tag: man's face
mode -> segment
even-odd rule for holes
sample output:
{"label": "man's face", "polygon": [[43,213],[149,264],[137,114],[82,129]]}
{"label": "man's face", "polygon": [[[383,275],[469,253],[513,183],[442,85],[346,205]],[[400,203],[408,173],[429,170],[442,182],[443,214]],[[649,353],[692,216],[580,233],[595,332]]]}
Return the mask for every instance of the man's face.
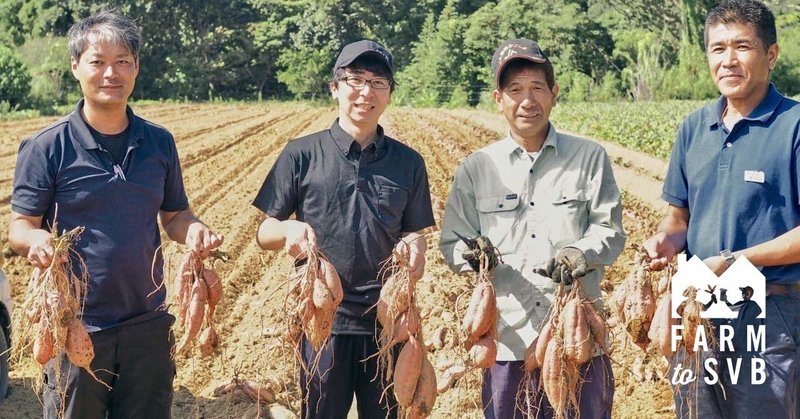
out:
{"label": "man's face", "polygon": [[121,105],[125,105],[133,90],[138,72],[138,64],[131,52],[122,45],[96,40],[94,35],[89,35],[89,45],[77,61],[72,60],[72,72],[75,78],[79,81],[82,92],[87,102],[93,105],[103,107],[115,107]]}
{"label": "man's face", "polygon": [[752,296],[752,293],[745,289],[746,290],[742,290],[742,299],[745,300],[750,300]]}
{"label": "man's face", "polygon": [[[338,101],[340,121],[347,120],[354,126],[363,127],[377,126],[379,119],[391,100],[391,89],[376,89],[367,81],[363,87],[352,87],[344,80],[338,80],[330,86],[332,96]],[[387,79],[366,70],[354,69],[345,69],[345,77],[359,77],[366,80]]]}
{"label": "man's face", "polygon": [[733,24],[719,24],[708,29],[708,36],[707,55],[711,74],[721,94],[730,99],[745,99],[765,88],[769,81],[770,70],[774,68],[778,54],[778,44],[772,45],[767,50],[758,37],[755,29],[748,25],[735,23]]}
{"label": "man's face", "polygon": [[557,83],[551,90],[548,86],[544,70],[539,68],[524,68],[507,74],[504,88],[496,89],[493,93],[499,111],[503,113],[513,134],[523,139],[531,139],[547,134],[549,120],[549,116],[556,103],[558,88]]}

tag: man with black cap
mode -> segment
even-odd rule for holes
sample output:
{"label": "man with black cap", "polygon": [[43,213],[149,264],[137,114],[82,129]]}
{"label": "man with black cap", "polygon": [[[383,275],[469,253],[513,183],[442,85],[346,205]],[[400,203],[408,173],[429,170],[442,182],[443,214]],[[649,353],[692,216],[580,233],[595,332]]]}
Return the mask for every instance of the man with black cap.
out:
{"label": "man with black cap", "polygon": [[[338,103],[338,118],[329,129],[289,142],[274,164],[253,203],[264,215],[257,232],[257,242],[263,249],[274,250],[284,249],[290,257],[296,257],[310,246],[316,246],[334,265],[343,283],[344,299],[335,315],[332,336],[321,348],[317,375],[308,377],[301,368],[302,414],[303,418],[342,418],[347,416],[355,392],[360,418],[376,418],[397,417],[397,412],[391,391],[386,391],[377,376],[375,305],[380,294],[379,263],[391,256],[395,246],[402,252],[408,244],[412,280],[419,279],[423,273],[427,246],[423,232],[434,226],[426,168],[422,157],[411,148],[385,135],[378,121],[390,101],[394,85],[391,54],[380,44],[365,39],[345,46],[336,60],[329,90]],[[300,348],[306,366],[317,356],[305,338]]]}
{"label": "man with black cap", "polygon": [[[546,319],[560,283],[570,286],[576,279],[590,300],[599,301],[604,266],[610,265],[624,248],[625,236],[621,223],[620,195],[605,151],[593,142],[557,132],[548,119],[558,94],[552,64],[536,43],[526,39],[512,39],[501,44],[491,60],[497,86],[493,93],[498,109],[506,118],[509,130],[506,137],[477,151],[465,159],[457,170],[446,206],[440,244],[441,252],[455,272],[472,272],[471,253],[453,232],[478,237],[495,245],[504,261],[493,269],[499,316],[497,327],[498,352],[495,365],[484,371],[482,394],[485,417],[490,418],[520,418],[529,413],[520,409],[524,404],[517,395],[524,376],[524,356]],[[578,396],[580,415],[584,417],[610,417],[614,387],[610,359],[598,351],[593,359],[581,367],[582,385]],[[533,409],[540,415],[553,415],[552,408],[542,392],[536,392]],[[532,388],[538,389],[539,370],[534,370]]]}

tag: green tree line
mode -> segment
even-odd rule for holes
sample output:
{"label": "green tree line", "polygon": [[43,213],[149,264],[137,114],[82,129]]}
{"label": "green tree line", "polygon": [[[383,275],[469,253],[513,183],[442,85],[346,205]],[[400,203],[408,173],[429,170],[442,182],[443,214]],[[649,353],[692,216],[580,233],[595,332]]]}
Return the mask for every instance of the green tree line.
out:
{"label": "green tree line", "polygon": [[[494,49],[504,38],[525,37],[537,40],[553,60],[564,101],[703,99],[717,95],[704,59],[703,22],[706,12],[717,3],[713,0],[377,0],[238,0],[216,1],[186,0],[122,0],[118,1],[50,0],[0,0],[0,111],[18,108],[45,108],[74,101],[80,95],[70,73],[65,34],[75,20],[111,6],[136,19],[144,31],[140,70],[134,99],[218,100],[248,100],[325,97],[333,63],[342,45],[365,37],[382,43],[395,55],[397,87],[395,102],[424,106],[468,106],[487,100],[493,86],[489,63]],[[782,92],[792,95],[800,94],[800,7],[791,0],[767,1],[777,16],[781,54],[773,79]]]}

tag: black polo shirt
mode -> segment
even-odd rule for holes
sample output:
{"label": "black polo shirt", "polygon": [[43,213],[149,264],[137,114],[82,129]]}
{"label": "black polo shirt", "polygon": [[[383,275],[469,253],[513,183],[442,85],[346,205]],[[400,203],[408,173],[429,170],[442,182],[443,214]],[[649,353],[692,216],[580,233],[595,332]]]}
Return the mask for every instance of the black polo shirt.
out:
{"label": "black polo shirt", "polygon": [[[155,263],[156,250],[161,244],[157,219],[159,210],[178,211],[188,208],[177,151],[172,135],[164,128],[139,118],[128,108],[129,125],[126,151],[122,164],[115,164],[110,153],[98,145],[80,114],[83,103],[82,99],[70,115],[21,143],[16,166],[11,204],[14,211],[27,216],[43,216],[43,228],[50,229],[57,211],[58,228],[63,231],[79,226],[86,227],[75,248],[85,260],[89,276],[89,286],[82,317],[91,330],[104,329],[132,320],[137,321],[164,313],[159,309],[165,301],[165,289],[153,293],[162,276],[162,261],[159,253]],[[151,279],[151,265],[154,269]]]}
{"label": "black polo shirt", "polygon": [[285,221],[294,213],[297,220],[308,223],[315,231],[320,249],[332,262],[342,279],[345,297],[335,316],[333,332],[341,334],[372,334],[375,330],[375,310],[370,308],[377,303],[381,285],[378,275],[380,262],[389,257],[402,232],[415,232],[434,225],[427,174],[421,155],[406,145],[384,135],[382,127],[378,126],[378,138],[363,150],[357,142],[338,125],[338,118],[330,129],[291,141],[286,146],[271,169],[252,205],[272,217]]}

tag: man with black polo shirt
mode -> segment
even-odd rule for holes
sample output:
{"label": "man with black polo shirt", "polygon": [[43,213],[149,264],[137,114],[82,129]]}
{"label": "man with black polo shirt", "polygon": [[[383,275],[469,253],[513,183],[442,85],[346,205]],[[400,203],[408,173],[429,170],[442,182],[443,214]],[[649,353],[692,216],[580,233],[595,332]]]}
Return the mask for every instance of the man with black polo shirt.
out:
{"label": "man with black polo shirt", "polygon": [[[84,308],[79,315],[89,331],[96,355],[90,366],[99,379],[112,386],[110,391],[60,353],[45,366],[43,405],[45,417],[92,418],[117,417],[166,418],[170,415],[175,367],[170,353],[175,341],[170,329],[175,318],[164,310],[165,290],[155,285],[163,276],[158,218],[170,239],[187,244],[196,255],[204,258],[223,240],[193,215],[185,193],[177,151],[172,135],[165,129],[135,116],[127,105],[139,68],[140,28],[131,19],[107,10],[79,21],[68,32],[69,51],[72,58],[72,71],[84,95],[70,115],[21,143],[14,178],[9,239],[11,247],[37,267],[44,268],[51,264],[54,249],[49,229],[57,218],[59,229],[86,228],[74,248],[85,260],[89,281]],[[60,362],[61,382],[54,382],[54,363]]]}
{"label": "man with black polo shirt", "polygon": [[[265,214],[257,232],[257,241],[262,248],[272,250],[285,249],[289,256],[295,257],[312,242],[330,259],[342,279],[345,297],[335,316],[331,340],[323,346],[317,375],[308,378],[301,370],[302,414],[304,418],[346,418],[355,392],[360,418],[396,417],[397,413],[391,390],[384,393],[388,400],[380,402],[385,387],[376,379],[376,326],[374,306],[378,299],[381,283],[378,277],[379,263],[390,256],[393,248],[402,240],[409,244],[412,276],[415,280],[423,275],[427,245],[422,231],[434,226],[427,175],[423,159],[416,151],[384,134],[378,120],[389,103],[394,83],[392,76],[392,56],[384,47],[372,41],[362,40],[345,46],[336,60],[330,85],[331,94],[338,103],[338,118],[329,129],[289,142],[270,171],[253,204]],[[315,355],[304,337],[302,352],[306,364]]]}
{"label": "man with black polo shirt", "polygon": [[[774,16],[764,3],[752,0],[735,0],[722,3],[709,12],[705,24],[706,53],[711,74],[721,94],[720,98],[688,116],[681,125],[671,157],[662,196],[669,206],[656,234],[642,243],[651,258],[651,269],[662,269],[678,252],[685,251],[688,257],[699,256],[716,275],[722,275],[736,258],[744,256],[766,276],[765,318],[756,320],[760,307],[749,304],[729,323],[735,331],[733,350],[707,351],[702,357],[716,357],[719,365],[719,384],[707,385],[703,377],[698,377],[697,386],[675,386],[676,415],[680,417],[725,418],[800,418],[800,249],[800,103],[782,95],[769,80],[778,58],[779,50]],[[744,342],[745,324],[764,324],[763,351],[749,351]],[[752,374],[752,358],[763,359],[766,371],[764,383]],[[742,365],[734,379],[724,366],[729,363]],[[685,353],[682,349],[672,358],[673,365],[684,363]]]}

